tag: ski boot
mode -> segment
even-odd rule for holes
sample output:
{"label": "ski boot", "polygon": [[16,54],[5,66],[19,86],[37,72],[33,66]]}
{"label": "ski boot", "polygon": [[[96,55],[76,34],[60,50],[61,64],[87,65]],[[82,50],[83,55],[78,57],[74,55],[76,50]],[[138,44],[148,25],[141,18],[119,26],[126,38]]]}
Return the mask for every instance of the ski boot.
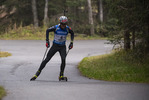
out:
{"label": "ski boot", "polygon": [[59,81],[68,81],[67,77],[61,76],[59,76]]}
{"label": "ski boot", "polygon": [[36,80],[36,79],[40,74],[42,72],[38,71],[37,71],[35,75],[29,80],[32,81]]}

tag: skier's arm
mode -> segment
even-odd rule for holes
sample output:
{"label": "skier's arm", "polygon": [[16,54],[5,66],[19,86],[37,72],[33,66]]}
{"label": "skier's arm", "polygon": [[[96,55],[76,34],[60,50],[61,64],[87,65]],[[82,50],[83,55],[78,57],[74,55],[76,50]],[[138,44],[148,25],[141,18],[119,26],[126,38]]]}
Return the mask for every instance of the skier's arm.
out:
{"label": "skier's arm", "polygon": [[46,41],[49,41],[49,32],[55,31],[56,29],[56,27],[54,26],[51,27],[46,30]]}
{"label": "skier's arm", "polygon": [[71,35],[71,42],[73,42],[74,38],[74,33],[72,29],[70,28],[69,27],[69,32]]}
{"label": "skier's arm", "polygon": [[56,30],[55,26],[53,26],[49,28],[46,30],[46,47],[49,48],[50,47],[49,36],[49,32],[55,31]]}
{"label": "skier's arm", "polygon": [[72,49],[73,47],[74,34],[73,29],[72,31],[70,27],[69,29],[69,33],[71,34],[71,41],[69,45],[69,49]]}

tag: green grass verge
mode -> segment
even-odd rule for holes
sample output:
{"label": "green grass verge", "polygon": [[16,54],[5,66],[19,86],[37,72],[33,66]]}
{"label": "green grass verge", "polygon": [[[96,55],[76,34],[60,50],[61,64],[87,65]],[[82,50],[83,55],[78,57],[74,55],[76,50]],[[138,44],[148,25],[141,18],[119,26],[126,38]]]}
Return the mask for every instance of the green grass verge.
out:
{"label": "green grass verge", "polygon": [[[35,28],[31,25],[29,26],[23,27],[21,26],[16,29],[9,30],[9,31],[3,34],[1,32],[0,36],[0,39],[3,40],[45,40],[46,38],[46,31],[47,27],[43,27]],[[84,34],[79,34],[75,33],[75,40],[86,40],[90,39],[88,40],[99,39],[106,39],[106,38],[98,36],[98,35],[89,36]],[[53,40],[54,36],[54,34],[55,33],[51,32],[49,34],[49,39],[52,40]],[[70,36],[67,36],[68,39],[70,39]]]}
{"label": "green grass verge", "polygon": [[0,86],[0,100],[2,100],[2,96],[3,98],[6,94],[6,93],[3,87]]}
{"label": "green grass verge", "polygon": [[109,54],[97,56],[91,57],[87,57],[82,60],[79,64],[78,67],[80,71],[82,74],[83,75],[90,78],[101,80],[110,81],[127,82],[145,83],[149,83],[149,59],[144,60],[143,63],[141,60],[141,62],[135,59],[136,60],[132,60],[132,58],[122,51],[123,52],[117,52]]}
{"label": "green grass verge", "polygon": [[[6,92],[4,88],[0,86],[0,100],[2,100],[2,96],[3,98],[6,94]],[[4,52],[0,51],[0,59],[2,57],[6,57],[11,56],[11,54],[7,52]]]}
{"label": "green grass verge", "polygon": [[11,56],[11,54],[7,52],[4,52],[0,51],[0,57],[6,57]]}

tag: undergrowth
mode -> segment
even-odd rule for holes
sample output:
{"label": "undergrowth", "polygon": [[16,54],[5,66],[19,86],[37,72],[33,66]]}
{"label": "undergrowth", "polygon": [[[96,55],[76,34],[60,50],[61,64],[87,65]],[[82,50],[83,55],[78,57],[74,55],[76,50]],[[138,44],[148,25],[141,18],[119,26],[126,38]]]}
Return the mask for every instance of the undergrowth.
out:
{"label": "undergrowth", "polygon": [[[0,36],[0,39],[5,40],[45,40],[46,38],[46,29],[49,27],[42,27],[34,28],[33,25],[29,25],[31,26],[27,26],[23,27],[21,26],[17,28],[11,29],[7,32],[3,34],[1,32]],[[100,37],[100,36],[95,34],[91,36],[83,34],[83,33],[81,34],[73,32],[75,33],[75,40],[84,40],[91,39],[89,40],[96,39],[105,39],[104,37]],[[55,33],[51,32],[49,34],[49,39],[52,40],[53,40],[54,36],[54,34]],[[70,39],[70,35],[69,37],[70,33],[67,37],[67,39]]]}

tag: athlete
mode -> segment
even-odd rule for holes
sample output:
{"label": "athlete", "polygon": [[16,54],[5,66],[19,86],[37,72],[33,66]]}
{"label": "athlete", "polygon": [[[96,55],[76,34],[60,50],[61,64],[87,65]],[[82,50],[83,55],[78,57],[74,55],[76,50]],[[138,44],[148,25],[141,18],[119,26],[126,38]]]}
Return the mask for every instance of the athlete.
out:
{"label": "athlete", "polygon": [[68,26],[67,27],[68,20],[66,16],[61,16],[59,19],[60,24],[56,25],[51,27],[46,30],[46,47],[48,48],[50,47],[49,36],[49,32],[54,32],[54,37],[53,44],[49,51],[48,52],[46,57],[45,60],[43,60],[38,70],[34,76],[30,79],[31,81],[36,79],[40,74],[43,69],[50,60],[54,55],[57,52],[59,52],[61,57],[61,63],[60,70],[59,79],[64,78],[64,72],[66,60],[65,61],[66,57],[66,48],[65,41],[66,43],[66,38],[69,32],[71,35],[71,41],[69,45],[69,49],[72,49],[73,47],[74,33],[72,29]]}

